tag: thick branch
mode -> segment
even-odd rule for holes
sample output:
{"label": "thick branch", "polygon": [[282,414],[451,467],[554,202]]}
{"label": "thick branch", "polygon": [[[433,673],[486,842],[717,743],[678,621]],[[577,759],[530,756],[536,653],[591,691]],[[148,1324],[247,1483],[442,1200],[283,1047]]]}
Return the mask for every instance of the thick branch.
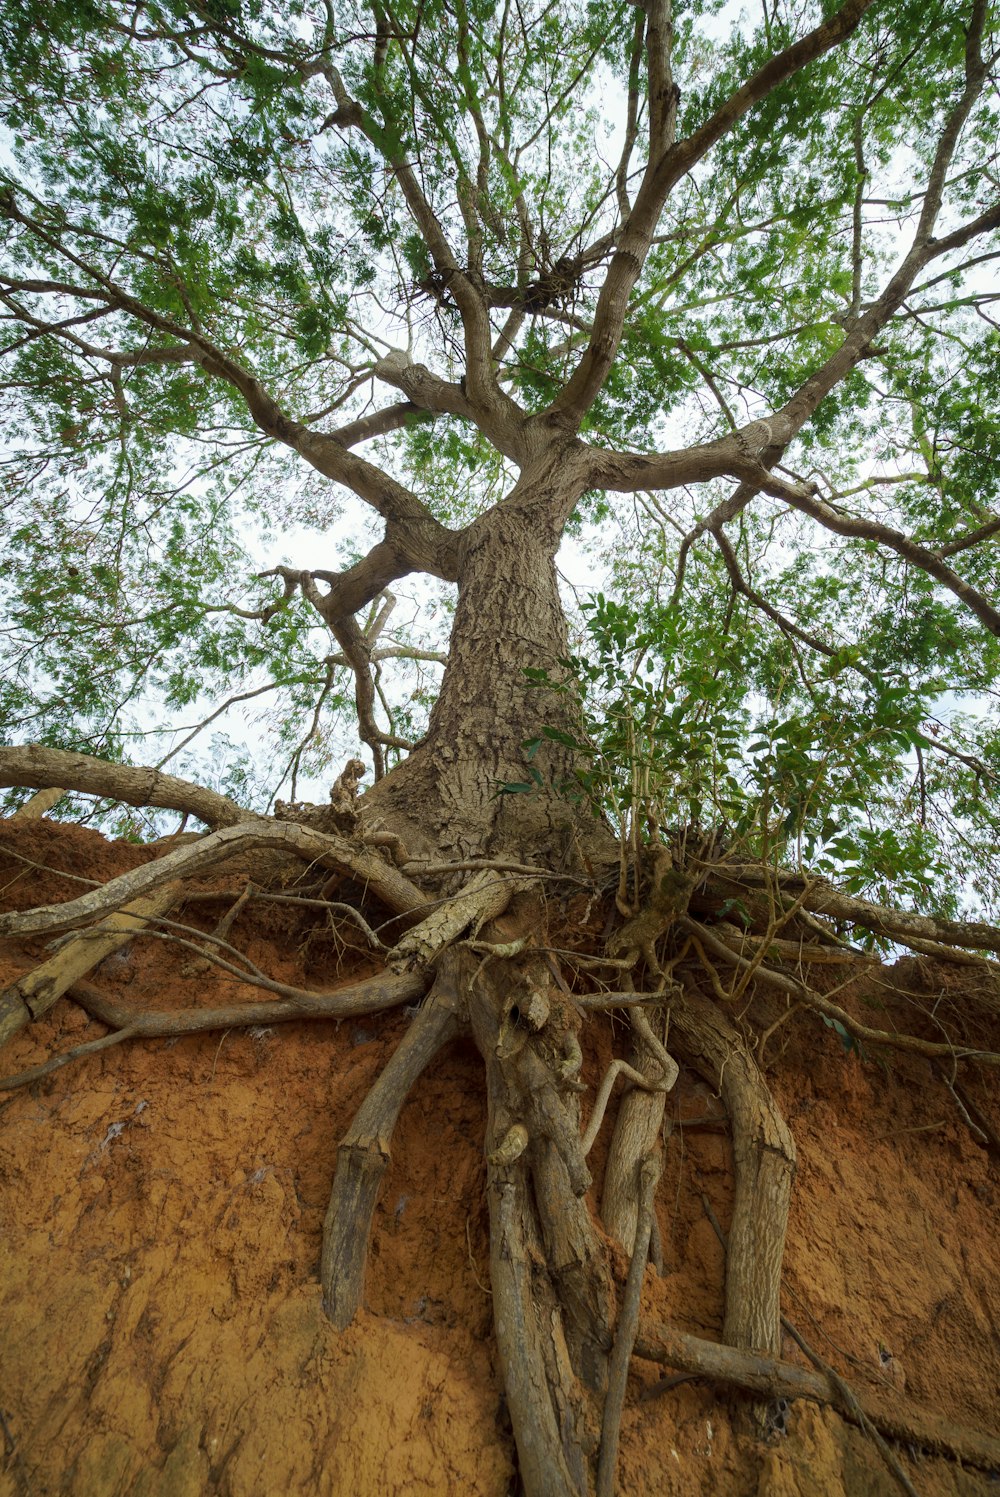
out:
{"label": "thick branch", "polygon": [[80,258],[45,222],[22,211],[10,190],[0,196],[0,216],[23,226],[37,240],[72,265],[93,285],[65,287],[70,295],[96,298],[151,328],[180,341],[192,351],[192,360],[208,374],[223,379],[240,393],[254,422],[265,434],[291,448],[324,476],[349,488],[387,519],[402,522],[416,520],[436,524],[429,511],[416,495],[374,465],[350,452],[336,436],[313,430],[288,416],[265,386],[229,352],[221,348],[199,330],[189,329],[138,299],[95,266]]}
{"label": "thick branch", "polygon": [[825,880],[787,870],[764,869],[758,864],[728,864],[714,869],[713,878],[759,886],[777,882],[782,889],[799,892],[809,883],[803,899],[803,906],[812,912],[860,926],[886,939],[906,943],[907,936],[973,950],[983,950],[1000,954],[1000,928],[980,921],[960,921],[892,909],[844,893]]}
{"label": "thick branch", "polygon": [[991,633],[1000,636],[1000,613],[981,592],[956,573],[943,559],[941,553],[929,549],[889,525],[844,514],[837,510],[803,486],[786,482],[771,475],[760,475],[760,487],[811,517],[826,529],[843,536],[873,541],[891,550],[938,581],[970,608]]}
{"label": "thick branch", "polygon": [[37,789],[57,787],[106,798],[136,807],[151,806],[190,814],[211,827],[227,827],[254,820],[254,815],[226,797],[179,778],[164,774],[154,769],[115,764],[87,755],[35,745],[0,747],[0,787],[21,787]]}

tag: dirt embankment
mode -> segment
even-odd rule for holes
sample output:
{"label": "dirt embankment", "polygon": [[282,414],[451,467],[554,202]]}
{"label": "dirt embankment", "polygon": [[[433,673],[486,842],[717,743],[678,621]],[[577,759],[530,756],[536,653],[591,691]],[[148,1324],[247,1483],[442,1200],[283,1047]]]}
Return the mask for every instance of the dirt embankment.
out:
{"label": "dirt embankment", "polygon": [[[488,1283],[481,1063],[469,1044],[455,1044],[417,1086],[402,1114],[375,1225],[364,1311],[349,1332],[336,1334],[322,1315],[315,1272],[338,1138],[408,1023],[404,1011],[362,1020],[300,1023],[117,1046],[0,1098],[0,1493],[92,1497],[268,1497],[273,1494],[500,1496],[514,1490],[513,1450],[495,1368]],[[767,1071],[800,1151],[786,1259],[785,1313],[817,1351],[857,1385],[893,1387],[923,1406],[985,1431],[1000,1429],[1000,1167],[971,1134],[948,1090],[920,1058],[864,1064],[818,1021],[791,1021],[774,1034]],[[623,1425],[620,1491],[640,1497],[875,1497],[898,1490],[870,1443],[829,1411],[797,1404],[769,1445],[751,1441],[715,1388],[691,1382],[652,1397],[659,1369],[637,1362]],[[718,1337],[724,1256],[703,1203],[726,1225],[731,1187],[730,1145],[716,1098],[684,1075],[673,1098],[675,1124],[657,1203],[666,1275],[647,1274],[645,1309],[687,1331]],[[103,881],[153,855],[76,827],[0,822],[0,909],[70,898],[85,886],[47,870]],[[359,948],[281,905],[249,905],[229,937],[272,977],[331,988],[372,970]],[[145,939],[106,961],[93,980],[124,1005],[161,1010],[263,997],[166,942]],[[105,1031],[66,999],[5,1049],[1,1070],[12,1074]],[[898,1453],[921,1497],[965,1497],[1000,1490],[989,1475],[904,1450]],[[0,945],[0,986],[42,958],[40,942]],[[994,1074],[968,1070],[968,1094],[1000,1129]],[[610,1025],[592,1026],[585,1078],[593,1085],[611,1053]],[[185,915],[209,927],[225,901]],[[592,1156],[599,1190],[602,1142]],[[906,982],[929,980],[910,963]]]}

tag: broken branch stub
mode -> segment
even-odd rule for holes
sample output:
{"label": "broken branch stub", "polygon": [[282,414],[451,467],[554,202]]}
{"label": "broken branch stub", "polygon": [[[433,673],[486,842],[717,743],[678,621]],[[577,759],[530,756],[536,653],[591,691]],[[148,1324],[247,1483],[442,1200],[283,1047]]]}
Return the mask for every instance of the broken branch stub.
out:
{"label": "broken branch stub", "polygon": [[484,871],[474,876],[456,896],[440,904],[422,921],[407,932],[389,954],[389,964],[396,968],[427,964],[472,926],[474,935],[489,921],[496,918],[505,911],[513,895],[529,886],[527,882]]}

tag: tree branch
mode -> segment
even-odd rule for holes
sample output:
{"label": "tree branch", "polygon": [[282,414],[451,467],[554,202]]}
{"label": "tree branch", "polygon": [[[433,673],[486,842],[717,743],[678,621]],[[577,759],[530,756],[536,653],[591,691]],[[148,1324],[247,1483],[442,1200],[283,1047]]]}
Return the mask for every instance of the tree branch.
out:
{"label": "tree branch", "polygon": [[598,299],[591,339],[572,376],[549,408],[537,420],[577,428],[605,382],[617,353],[631,292],[643,269],[663,206],[674,186],[744,115],[790,77],[846,39],[875,0],[848,0],[825,22],[764,65],[691,136],[650,157],[631,213],[613,237],[614,253]]}

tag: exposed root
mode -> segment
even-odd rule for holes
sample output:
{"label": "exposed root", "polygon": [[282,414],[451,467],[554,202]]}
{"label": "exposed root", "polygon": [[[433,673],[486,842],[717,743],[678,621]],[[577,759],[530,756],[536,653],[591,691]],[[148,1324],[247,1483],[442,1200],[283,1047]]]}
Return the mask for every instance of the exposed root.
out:
{"label": "exposed root", "polygon": [[382,1179],[389,1162],[391,1137],[398,1115],[415,1081],[438,1052],[459,1033],[462,1021],[459,991],[446,959],[429,997],[359,1109],[339,1146],[336,1171],[324,1224],[321,1270],[324,1310],[340,1330],[350,1324],[362,1302],[372,1219]]}
{"label": "exposed root", "polygon": [[[550,971],[541,953],[529,951],[522,956],[479,966],[472,952],[463,952],[473,1032],[486,1064],[488,1101],[487,1156],[494,1160],[487,1173],[491,1221],[491,1275],[496,1336],[524,1486],[529,1497],[568,1497],[589,1490],[591,1463],[598,1442],[598,1412],[606,1384],[612,1293],[607,1262],[582,1195],[591,1183],[579,1141],[579,1093],[561,1073],[567,1053],[565,1032],[573,1009],[552,992],[549,1016],[539,1031],[510,1019],[529,1007],[524,1000],[531,988],[544,992]],[[507,1161],[501,1145],[520,1126],[527,1135],[527,1147],[518,1157]],[[489,933],[498,942],[523,935],[522,927]]]}
{"label": "exposed root", "polygon": [[846,1413],[874,1443],[888,1468],[907,1497],[920,1497],[894,1454],[874,1424],[867,1418],[851,1388],[834,1368],[821,1359],[789,1321],[782,1315],[782,1325],[816,1369],[827,1379],[831,1387],[837,1394]]}
{"label": "exposed root", "polygon": [[[944,1042],[926,1040],[918,1036],[876,1029],[862,1023],[841,1007],[800,980],[757,962],[753,967],[754,979],[782,992],[798,1002],[835,1020],[857,1040],[865,1044],[885,1046],[920,1054],[932,1059],[971,1060],[991,1066],[1000,1066],[1000,1053]],[[694,921],[684,922],[714,954],[730,965],[745,971],[751,964],[714,932]]]}
{"label": "exposed root", "polygon": [[[677,1064],[665,1049],[642,1008],[632,1008],[630,1014],[634,1037],[634,1064],[643,1081],[623,1097],[617,1116],[606,1168],[601,1213],[606,1229],[629,1252],[633,1252],[638,1224],[639,1205],[635,1183],[641,1163],[656,1147],[662,1127],[667,1093],[673,1088],[679,1073]],[[661,1014],[656,1020],[661,1030],[664,1022]]]}
{"label": "exposed root", "polygon": [[145,929],[150,918],[163,914],[181,898],[181,885],[172,880],[144,898],[134,901],[99,924],[68,941],[49,959],[10,985],[0,996],[0,1045],[32,1020],[41,1016],[76,982],[108,956]]}
{"label": "exposed root", "polygon": [[499,878],[491,872],[483,871],[474,876],[457,895],[444,901],[428,916],[404,935],[389,956],[394,965],[427,964],[471,926],[475,935],[485,923],[502,915],[514,894],[526,887],[524,881],[511,878]]}
{"label": "exposed root", "polygon": [[655,1081],[622,1059],[616,1058],[611,1061],[599,1087],[587,1128],[581,1139],[581,1151],[584,1156],[588,1155],[599,1133],[615,1082],[621,1074],[639,1089],[665,1092],[667,1088],[659,1080]]}
{"label": "exposed root", "polygon": [[280,823],[256,817],[237,826],[230,826],[122,875],[73,900],[54,906],[41,906],[31,910],[0,914],[0,935],[23,935],[70,929],[115,909],[175,878],[192,878],[235,854],[266,848],[277,848],[320,863],[342,869],[369,886],[388,908],[398,913],[412,913],[427,903],[425,895],[396,869],[373,852],[355,847],[341,838],[309,830],[294,823]]}
{"label": "exposed root", "polygon": [[638,1166],[638,1190],[633,1186],[638,1201],[637,1222],[629,1271],[609,1368],[607,1397],[605,1403],[595,1497],[613,1497],[621,1423],[629,1367],[639,1322],[640,1298],[645,1266],[648,1259],[653,1218],[653,1200],[662,1169],[662,1153],[658,1148]]}
{"label": "exposed root", "polygon": [[19,1074],[0,1079],[0,1091],[10,1091],[35,1082],[74,1061],[130,1040],[168,1038],[221,1029],[266,1026],[303,1019],[341,1019],[373,1013],[414,1001],[426,990],[428,978],[420,973],[382,974],[331,994],[308,993],[308,1002],[296,999],[221,1007],[135,1014],[112,1003],[90,984],[78,981],[67,991],[91,1016],[112,1027],[115,1032],[77,1046]]}
{"label": "exposed root", "polygon": [[12,814],[9,819],[16,821],[26,821],[42,819],[54,807],[66,792],[64,787],[54,786],[46,789],[37,791]]}
{"label": "exposed root", "polygon": [[794,1141],[741,1035],[719,1007],[689,987],[671,1009],[672,1044],[721,1093],[731,1119],[735,1173],[735,1191],[726,1267],[724,1338],[731,1346],[775,1354],[780,1346],[780,1294],[782,1261],[795,1159]]}
{"label": "exposed root", "polygon": [[[768,1398],[804,1398],[833,1408],[851,1423],[858,1423],[858,1417],[825,1375],[773,1358],[704,1340],[661,1324],[642,1321],[633,1354]],[[1000,1468],[1000,1439],[951,1422],[936,1413],[908,1406],[881,1393],[854,1388],[853,1396],[867,1423],[888,1437],[931,1452],[943,1454],[989,1472]]]}
{"label": "exposed root", "polygon": [[[248,882],[243,890],[216,924],[209,937],[212,941],[221,942],[229,935],[233,925],[256,891],[252,882]],[[209,970],[211,965],[210,957],[206,954],[192,957],[181,969],[183,975],[187,977],[199,975]]]}

